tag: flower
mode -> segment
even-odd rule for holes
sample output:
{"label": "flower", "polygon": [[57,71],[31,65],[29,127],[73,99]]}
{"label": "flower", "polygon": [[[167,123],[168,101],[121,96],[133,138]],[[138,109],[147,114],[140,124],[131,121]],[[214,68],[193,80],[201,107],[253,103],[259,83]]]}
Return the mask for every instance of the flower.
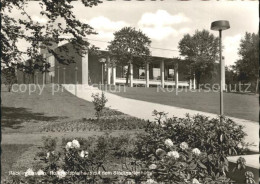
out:
{"label": "flower", "polygon": [[46,160],[47,159],[48,159],[50,155],[50,152],[47,152]]}
{"label": "flower", "polygon": [[65,149],[68,151],[68,150],[72,148],[72,142],[68,142],[66,145]]}
{"label": "flower", "polygon": [[60,169],[57,171],[57,175],[59,179],[64,178],[66,176],[66,172],[64,170]]}
{"label": "flower", "polygon": [[183,151],[184,150],[188,148],[188,144],[186,142],[182,142],[180,145],[180,147]]}
{"label": "flower", "polygon": [[167,156],[171,157],[175,157],[173,158],[177,159],[179,158],[179,153],[176,151],[171,151],[167,153]]}
{"label": "flower", "polygon": [[149,169],[153,170],[157,168],[157,165],[155,164],[151,164],[149,167]]}
{"label": "flower", "polygon": [[30,176],[34,176],[34,171],[30,168],[26,170],[28,171],[25,172],[25,177]]}
{"label": "flower", "polygon": [[79,155],[81,156],[79,157],[86,158],[88,157],[88,152],[83,150],[82,150]]}
{"label": "flower", "polygon": [[152,179],[149,179],[145,182],[148,184],[156,184],[157,182]]}
{"label": "flower", "polygon": [[192,151],[192,153],[198,156],[198,154],[199,156],[201,152],[200,151],[198,148],[194,148]]}
{"label": "flower", "polygon": [[40,169],[40,170],[37,171],[37,175],[40,176],[45,175],[44,171]]}
{"label": "flower", "polygon": [[196,179],[195,178],[192,180],[192,184],[200,184],[200,182]]}
{"label": "flower", "polygon": [[72,147],[75,148],[80,148],[80,145],[78,141],[77,140],[73,140],[72,143]]}
{"label": "flower", "polygon": [[165,153],[165,151],[163,149],[159,148],[156,150],[156,155],[160,157],[162,157]]}
{"label": "flower", "polygon": [[165,145],[168,147],[172,147],[173,145],[173,143],[171,139],[166,139],[165,141]]}

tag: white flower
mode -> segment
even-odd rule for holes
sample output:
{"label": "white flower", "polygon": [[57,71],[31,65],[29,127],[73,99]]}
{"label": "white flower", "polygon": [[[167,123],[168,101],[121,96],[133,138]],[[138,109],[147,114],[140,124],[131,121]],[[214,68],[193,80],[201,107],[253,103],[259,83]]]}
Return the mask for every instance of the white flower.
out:
{"label": "white flower", "polygon": [[192,153],[198,156],[198,154],[199,156],[201,152],[200,151],[198,148],[194,148],[192,151]]}
{"label": "white flower", "polygon": [[88,157],[88,153],[89,152],[85,151],[82,150],[79,155],[81,156],[79,157],[86,158]]}
{"label": "white flower", "polygon": [[50,152],[47,152],[46,160],[47,159],[48,159],[50,155]]}
{"label": "white flower", "polygon": [[34,176],[34,171],[30,168],[26,170],[28,171],[25,172],[25,177],[30,176]]}
{"label": "white flower", "polygon": [[173,158],[177,159],[179,158],[179,153],[176,151],[171,151],[167,153],[167,156],[171,157],[175,157]]}
{"label": "white flower", "polygon": [[182,142],[180,145],[180,147],[183,151],[184,150],[188,148],[188,144],[186,142]]}
{"label": "white flower", "polygon": [[172,147],[173,145],[173,143],[171,139],[166,139],[165,141],[165,145],[168,147]]}
{"label": "white flower", "polygon": [[80,145],[78,141],[77,140],[73,140],[72,143],[72,147],[75,148],[80,148]]}
{"label": "white flower", "polygon": [[200,184],[200,182],[196,179],[195,178],[192,180],[192,184]]}
{"label": "white flower", "polygon": [[153,170],[157,168],[157,165],[155,164],[151,164],[149,167],[149,169]]}
{"label": "white flower", "polygon": [[37,173],[38,177],[39,176],[45,175],[44,171],[42,170],[38,170]]}
{"label": "white flower", "polygon": [[156,184],[157,182],[152,179],[149,179],[145,182],[148,184]]}
{"label": "white flower", "polygon": [[72,149],[72,142],[68,142],[66,145],[65,149],[68,151],[71,147]]}
{"label": "white flower", "polygon": [[60,169],[57,171],[57,175],[59,179],[64,178],[66,176],[66,172],[64,170]]}

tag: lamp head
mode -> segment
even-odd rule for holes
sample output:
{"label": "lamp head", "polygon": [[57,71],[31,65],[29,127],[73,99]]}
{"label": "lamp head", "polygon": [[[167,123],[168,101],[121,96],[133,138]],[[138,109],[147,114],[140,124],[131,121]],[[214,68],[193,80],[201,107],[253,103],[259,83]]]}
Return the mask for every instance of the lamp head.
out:
{"label": "lamp head", "polygon": [[229,21],[223,20],[218,20],[220,21],[215,21],[211,23],[211,30],[220,31],[221,30],[225,30],[230,28]]}

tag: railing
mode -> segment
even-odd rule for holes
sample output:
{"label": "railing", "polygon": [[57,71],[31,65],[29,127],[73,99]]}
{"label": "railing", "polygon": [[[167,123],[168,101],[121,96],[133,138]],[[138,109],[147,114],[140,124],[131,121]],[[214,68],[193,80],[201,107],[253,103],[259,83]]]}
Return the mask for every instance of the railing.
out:
{"label": "railing", "polygon": [[[152,85],[161,85],[161,80],[151,79],[149,79],[149,84]],[[133,84],[144,84],[144,85],[146,84],[146,80],[144,79],[133,79]],[[116,84],[125,84],[126,82],[126,78],[116,78]],[[165,80],[165,85],[168,86],[173,86],[175,85],[175,81],[171,80]],[[189,82],[187,81],[178,81],[178,85],[180,86],[184,86],[188,87],[189,86]],[[129,81],[130,83],[130,78]]]}

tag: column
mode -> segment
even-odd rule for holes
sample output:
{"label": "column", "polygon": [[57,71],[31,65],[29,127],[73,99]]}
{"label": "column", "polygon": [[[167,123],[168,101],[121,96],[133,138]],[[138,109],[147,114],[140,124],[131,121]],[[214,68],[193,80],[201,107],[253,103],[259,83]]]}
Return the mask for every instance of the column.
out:
{"label": "column", "polygon": [[192,89],[192,79],[190,77],[189,84],[189,89]]}
{"label": "column", "polygon": [[162,60],[161,63],[160,67],[161,77],[161,84],[162,88],[164,88],[165,82],[164,77],[165,79],[165,74],[164,76],[165,71],[164,60]]}
{"label": "column", "polygon": [[196,83],[195,74],[193,74],[194,78],[193,79],[193,89],[196,89]]}
{"label": "column", "polygon": [[57,83],[60,84],[60,66],[58,64],[57,69]]}
{"label": "column", "polygon": [[113,66],[113,69],[112,80],[114,86],[116,83],[116,66]]}
{"label": "column", "polygon": [[178,64],[177,62],[174,66],[174,70],[175,82],[175,88],[178,89]]}
{"label": "column", "polygon": [[87,50],[85,54],[83,54],[82,59],[82,84],[87,85],[89,85],[89,79],[88,81],[89,77],[89,71],[88,67],[89,69],[88,58],[88,52]]}
{"label": "column", "polygon": [[130,87],[133,87],[133,64],[131,62],[130,67]]}
{"label": "column", "polygon": [[66,84],[66,68],[64,66],[63,71],[63,84]]}
{"label": "column", "polygon": [[110,62],[110,58],[108,55],[107,60],[107,84],[110,85],[111,83],[111,71]]}
{"label": "column", "polygon": [[146,67],[145,70],[146,68],[145,72],[146,86],[148,89],[149,87],[149,63],[146,63]]}

